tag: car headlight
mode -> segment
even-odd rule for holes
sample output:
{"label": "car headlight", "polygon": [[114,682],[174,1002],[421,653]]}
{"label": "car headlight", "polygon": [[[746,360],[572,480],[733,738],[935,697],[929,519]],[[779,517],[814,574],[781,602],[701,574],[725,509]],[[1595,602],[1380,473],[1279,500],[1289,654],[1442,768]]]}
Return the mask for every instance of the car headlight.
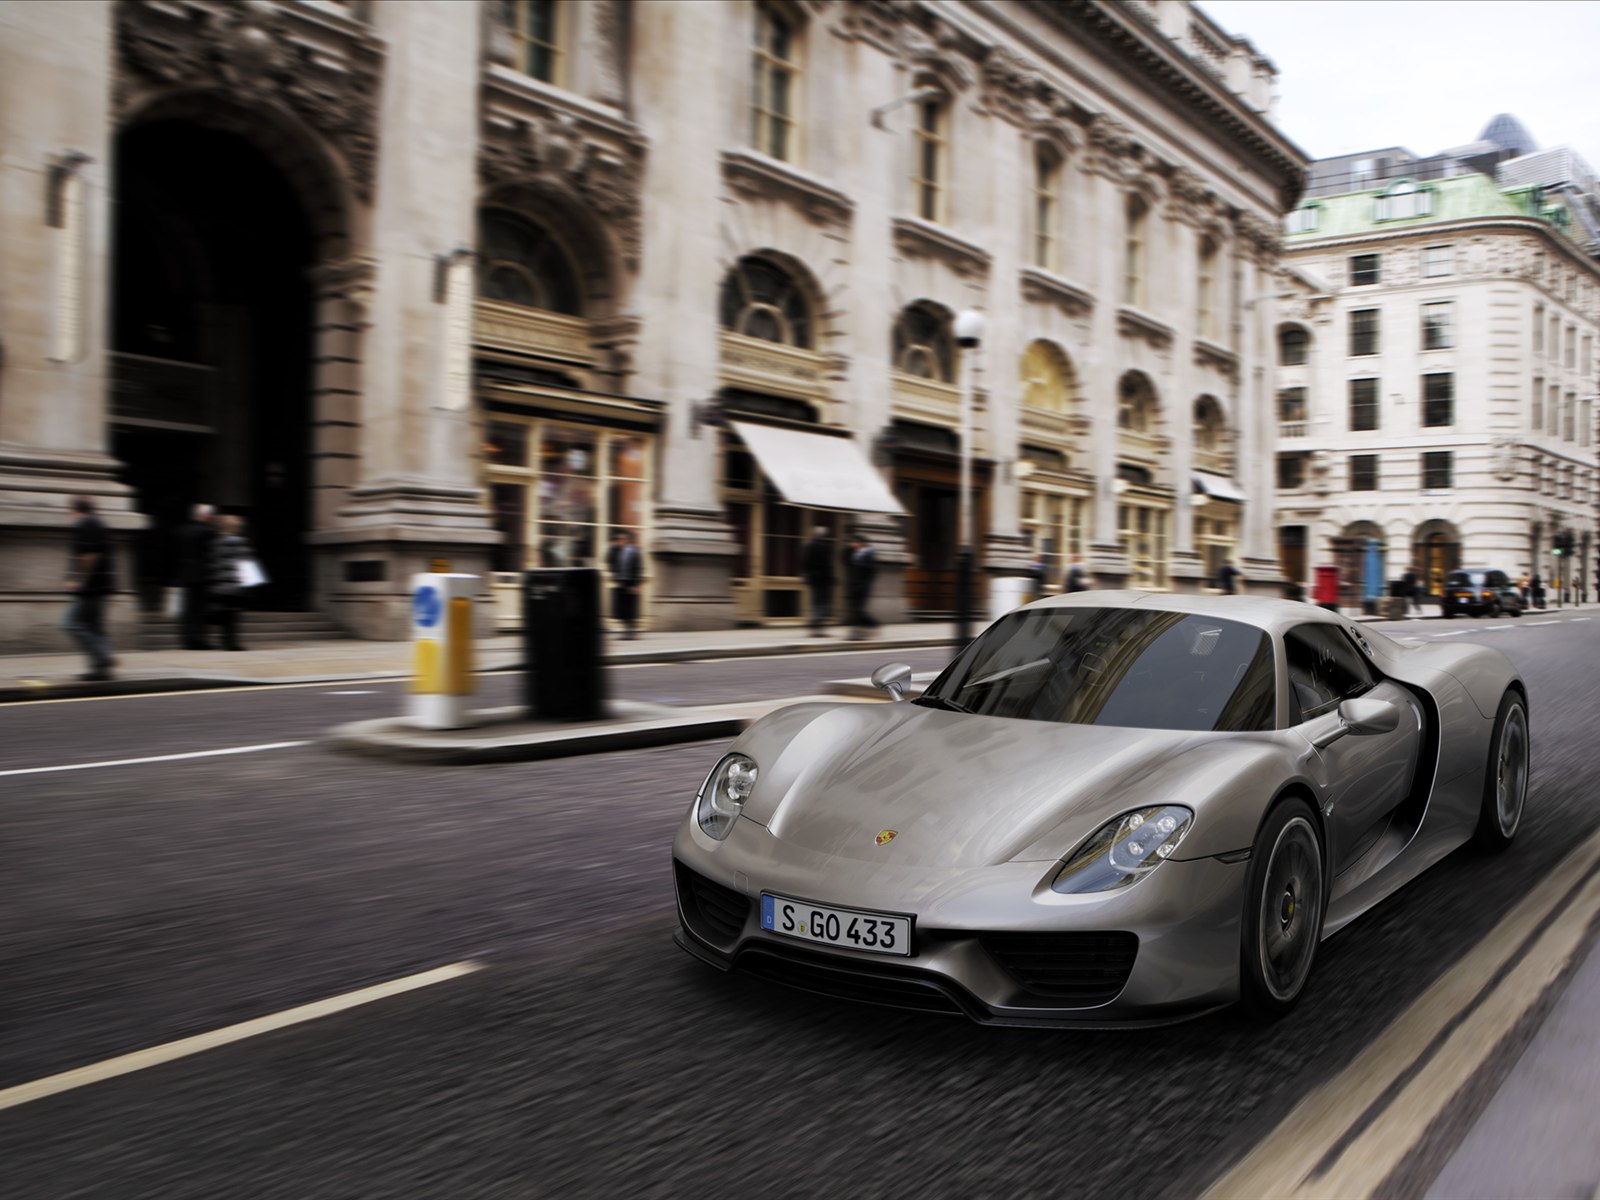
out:
{"label": "car headlight", "polygon": [[706,834],[717,840],[725,839],[753,790],[759,771],[757,764],[748,756],[738,753],[730,753],[722,758],[707,778],[696,800],[695,810],[697,823]]}
{"label": "car headlight", "polygon": [[1051,884],[1052,890],[1066,895],[1110,891],[1131,885],[1154,869],[1172,853],[1192,826],[1194,813],[1182,806],[1159,806],[1134,810],[1108,822],[1067,858]]}

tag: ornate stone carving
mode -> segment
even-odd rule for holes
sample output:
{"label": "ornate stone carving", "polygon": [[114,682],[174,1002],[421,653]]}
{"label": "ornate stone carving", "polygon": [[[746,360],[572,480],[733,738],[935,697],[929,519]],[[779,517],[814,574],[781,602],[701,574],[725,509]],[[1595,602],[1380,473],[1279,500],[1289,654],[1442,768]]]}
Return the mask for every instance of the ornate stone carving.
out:
{"label": "ornate stone carving", "polygon": [[722,153],[723,178],[734,192],[745,197],[777,200],[790,204],[810,220],[820,225],[831,225],[848,228],[853,217],[854,203],[844,192],[792,167],[747,150],[735,148]]}
{"label": "ornate stone carving", "polygon": [[479,176],[486,186],[525,181],[562,193],[599,216],[617,233],[629,269],[636,269],[642,249],[641,184],[645,151],[642,138],[603,139],[585,128],[569,113],[548,109],[531,116],[517,117],[491,112],[485,114],[479,157]]}
{"label": "ornate stone carving", "polygon": [[914,73],[931,76],[952,93],[964,92],[974,81],[974,72],[963,51],[960,34],[945,21],[934,19],[931,34],[908,23],[901,28],[899,50],[901,59]]}
{"label": "ornate stone carving", "polygon": [[1130,183],[1138,180],[1143,173],[1141,161],[1143,150],[1132,130],[1114,117],[1101,113],[1090,118],[1086,130],[1088,152],[1084,163],[1088,170],[1121,183]]}
{"label": "ornate stone carving", "polygon": [[1077,319],[1091,312],[1095,302],[1093,295],[1086,290],[1060,277],[1036,267],[1023,267],[1020,273],[1021,290],[1024,300],[1031,303],[1049,303],[1059,308],[1070,318]]}
{"label": "ornate stone carving", "polygon": [[957,274],[965,278],[987,275],[991,262],[990,254],[981,248],[956,237],[938,226],[916,218],[899,217],[892,220],[892,232],[896,249],[904,256],[936,259],[945,262]]}
{"label": "ornate stone carving", "polygon": [[376,272],[376,260],[362,256],[351,256],[318,264],[308,272],[314,290],[321,299],[343,299],[365,308],[375,282]]}
{"label": "ornate stone carving", "polygon": [[1048,101],[1052,90],[1034,65],[1004,45],[997,44],[988,48],[982,61],[983,109],[1026,128],[1049,117]]}
{"label": "ornate stone carving", "polygon": [[1196,338],[1193,347],[1193,358],[1196,365],[1214,367],[1234,383],[1238,383],[1240,372],[1240,357],[1230,349],[1207,340]]}
{"label": "ornate stone carving", "polygon": [[1173,329],[1150,315],[1131,308],[1123,307],[1118,310],[1117,317],[1118,332],[1123,336],[1146,341],[1156,349],[1167,349],[1172,345],[1175,335]]}
{"label": "ornate stone carving", "polygon": [[124,0],[117,5],[118,75],[113,99],[119,113],[126,113],[145,92],[165,90],[219,88],[245,101],[284,108],[325,138],[344,161],[355,196],[366,203],[371,201],[375,181],[378,141],[377,99],[384,54],[381,42],[368,32],[338,37],[336,46],[311,44],[297,29],[295,16],[287,9],[261,3],[243,3],[211,8],[190,4],[167,6]]}
{"label": "ornate stone carving", "polygon": [[850,0],[840,6],[841,17],[833,27],[833,32],[844,39],[865,41],[890,54],[898,52],[898,31],[905,18],[904,9],[888,0]]}
{"label": "ornate stone carving", "polygon": [[1509,482],[1517,477],[1517,454],[1519,443],[1515,437],[1497,437],[1493,440],[1491,459],[1496,476],[1503,482]]}
{"label": "ornate stone carving", "polygon": [[1200,176],[1186,167],[1178,166],[1169,173],[1167,214],[1174,219],[1182,221],[1197,229],[1217,229],[1220,233],[1219,202],[1215,193]]}
{"label": "ornate stone carving", "polygon": [[1240,212],[1233,223],[1239,235],[1241,245],[1257,264],[1270,268],[1276,266],[1281,252],[1280,230],[1277,225],[1248,212]]}

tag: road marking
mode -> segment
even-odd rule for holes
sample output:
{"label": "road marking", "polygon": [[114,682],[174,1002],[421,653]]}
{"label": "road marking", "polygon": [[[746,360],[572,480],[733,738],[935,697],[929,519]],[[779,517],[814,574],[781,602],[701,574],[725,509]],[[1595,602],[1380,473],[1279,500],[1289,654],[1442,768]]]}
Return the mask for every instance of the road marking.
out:
{"label": "road marking", "polygon": [[370,690],[337,690],[328,692],[329,695],[348,696],[361,696],[379,694],[377,690],[374,689]]}
{"label": "road marking", "polygon": [[201,758],[243,754],[298,747],[311,744],[310,740],[296,740],[237,747],[178,753],[126,759],[0,770],[0,777],[17,776],[147,764]]}
{"label": "road marking", "polygon": [[1588,621],[1592,619],[1588,617],[1575,617],[1569,619],[1572,623]]}
{"label": "road marking", "polygon": [[228,1044],[453,979],[482,969],[483,963],[464,961],[296,1007],[255,1019],[0,1090],[0,1111],[67,1091],[187,1057]]}
{"label": "road marking", "polygon": [[1424,1137],[1429,1128],[1583,946],[1591,920],[1600,910],[1600,834],[1593,835],[1558,864],[1485,938],[1398,1017],[1348,1067],[1301,1101],[1277,1128],[1205,1192],[1205,1200],[1252,1200],[1264,1196],[1292,1200],[1370,1197]]}
{"label": "road marking", "polygon": [[1526,624],[1530,626],[1547,625],[1553,625],[1561,622],[1554,620],[1543,620],[1541,621],[1537,621],[1527,622]]}
{"label": "road marking", "polygon": [[1462,629],[1448,632],[1439,633],[1430,635],[1433,637],[1449,637],[1458,636],[1479,631],[1475,629]]}

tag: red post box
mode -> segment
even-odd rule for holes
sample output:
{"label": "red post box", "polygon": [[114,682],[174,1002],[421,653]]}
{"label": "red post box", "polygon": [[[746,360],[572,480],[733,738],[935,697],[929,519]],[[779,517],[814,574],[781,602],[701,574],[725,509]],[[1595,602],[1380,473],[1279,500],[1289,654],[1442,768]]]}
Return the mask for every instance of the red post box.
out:
{"label": "red post box", "polygon": [[1336,610],[1339,603],[1340,579],[1339,568],[1335,566],[1316,566],[1313,593],[1314,602],[1321,606]]}

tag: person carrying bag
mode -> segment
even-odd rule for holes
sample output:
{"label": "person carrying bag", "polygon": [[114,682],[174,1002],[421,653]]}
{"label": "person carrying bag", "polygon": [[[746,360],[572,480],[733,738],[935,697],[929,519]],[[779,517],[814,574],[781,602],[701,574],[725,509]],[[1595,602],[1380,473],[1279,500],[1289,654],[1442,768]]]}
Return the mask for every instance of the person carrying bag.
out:
{"label": "person carrying bag", "polygon": [[250,590],[265,584],[266,579],[253,549],[243,534],[243,520],[235,515],[224,515],[218,519],[218,535],[213,544],[210,578],[210,592],[215,619],[220,628],[223,648],[230,651],[243,651],[238,634],[239,618]]}

